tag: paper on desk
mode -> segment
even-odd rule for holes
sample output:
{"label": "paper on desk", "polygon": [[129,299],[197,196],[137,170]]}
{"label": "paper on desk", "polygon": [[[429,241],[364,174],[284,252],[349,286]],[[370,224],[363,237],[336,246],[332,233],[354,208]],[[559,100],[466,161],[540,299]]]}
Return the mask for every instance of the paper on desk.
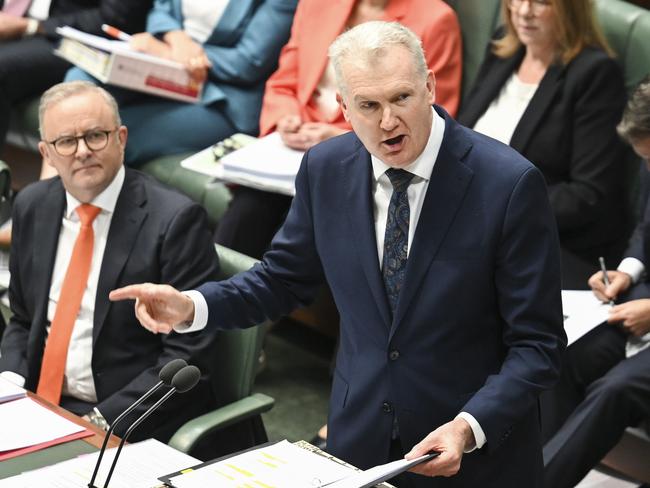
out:
{"label": "paper on desk", "polygon": [[213,463],[203,465],[194,470],[185,472],[181,475],[172,476],[170,480],[175,488],[202,488],[216,486],[220,488],[253,487],[307,488],[327,485],[356,472],[351,468],[334,462],[327,458],[293,445],[285,440],[272,445],[250,451]]}
{"label": "paper on desk", "polygon": [[22,398],[26,396],[26,390],[1,376],[0,377],[0,403],[2,403]]}
{"label": "paper on desk", "polygon": [[85,430],[84,428],[60,416],[29,398],[24,398],[0,404],[0,452],[13,450],[46,442]]}
{"label": "paper on desk", "polygon": [[573,290],[562,290],[562,302],[564,317],[564,326],[568,340],[568,344],[571,344],[590,331],[607,320],[611,306],[598,300],[591,291]]}
{"label": "paper on desk", "polygon": [[[200,464],[199,460],[176,450],[154,439],[144,441],[124,446],[111,479],[110,488],[149,488],[159,485],[157,478],[170,470],[179,470],[185,467]],[[0,488],[32,488],[37,486],[41,488],[86,488],[91,477],[98,454],[94,453],[76,458],[0,481]],[[105,476],[108,471],[113,460],[116,449],[106,450],[95,485],[104,486]]]}

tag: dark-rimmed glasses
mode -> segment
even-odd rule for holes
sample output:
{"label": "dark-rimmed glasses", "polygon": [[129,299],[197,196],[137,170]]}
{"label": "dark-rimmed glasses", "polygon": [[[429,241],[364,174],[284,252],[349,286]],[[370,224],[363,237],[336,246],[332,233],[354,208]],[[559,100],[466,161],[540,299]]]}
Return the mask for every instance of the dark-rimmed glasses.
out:
{"label": "dark-rimmed glasses", "polygon": [[528,2],[530,10],[533,14],[538,14],[540,13],[550,6],[551,2],[550,0],[507,0],[506,4],[509,9],[514,10],[518,10],[524,2]]}
{"label": "dark-rimmed glasses", "polygon": [[95,129],[78,136],[63,136],[51,141],[45,141],[49,144],[53,145],[56,152],[61,156],[71,156],[77,152],[79,140],[83,139],[89,150],[93,151],[99,151],[103,149],[107,146],[110,134],[118,129],[106,130]]}

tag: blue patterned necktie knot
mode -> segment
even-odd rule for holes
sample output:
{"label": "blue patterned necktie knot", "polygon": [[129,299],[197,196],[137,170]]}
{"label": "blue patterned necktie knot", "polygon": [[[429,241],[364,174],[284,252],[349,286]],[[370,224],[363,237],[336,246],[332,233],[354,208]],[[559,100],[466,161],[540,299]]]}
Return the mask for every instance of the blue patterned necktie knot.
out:
{"label": "blue patterned necktie knot", "polygon": [[389,179],[392,185],[395,192],[402,192],[406,190],[411,181],[414,176],[414,174],[402,169],[389,168],[385,173]]}
{"label": "blue patterned necktie knot", "polygon": [[387,218],[384,242],[384,249],[382,263],[382,274],[389,304],[392,312],[394,313],[404,279],[408,254],[408,243],[410,212],[407,189],[414,175],[402,169],[390,168],[385,172],[393,186],[393,193],[391,197],[387,213]]}

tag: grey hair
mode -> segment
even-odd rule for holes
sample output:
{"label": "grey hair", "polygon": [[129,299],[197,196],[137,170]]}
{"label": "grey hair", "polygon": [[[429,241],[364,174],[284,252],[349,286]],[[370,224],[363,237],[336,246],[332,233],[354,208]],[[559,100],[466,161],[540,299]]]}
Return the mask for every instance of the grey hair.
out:
{"label": "grey hair", "polygon": [[40,99],[38,117],[39,115],[39,129],[40,137],[44,138],[43,122],[45,113],[50,107],[72,96],[87,93],[96,93],[103,97],[112,112],[116,127],[122,126],[118,105],[114,97],[106,90],[88,81],[77,80],[79,81],[62,82],[53,86],[44,92]]}
{"label": "grey hair", "polygon": [[339,90],[345,91],[346,87],[342,72],[342,65],[350,61],[359,66],[370,66],[380,58],[386,55],[388,47],[400,46],[404,47],[411,53],[415,70],[422,78],[426,78],[428,70],[421,41],[411,30],[396,22],[371,21],[360,24],[338,36],[330,46],[328,54],[333,66]]}
{"label": "grey hair", "polygon": [[650,136],[650,74],[640,82],[631,95],[625,108],[621,121],[617,127],[617,131],[620,136],[629,143],[633,143],[639,140]]}

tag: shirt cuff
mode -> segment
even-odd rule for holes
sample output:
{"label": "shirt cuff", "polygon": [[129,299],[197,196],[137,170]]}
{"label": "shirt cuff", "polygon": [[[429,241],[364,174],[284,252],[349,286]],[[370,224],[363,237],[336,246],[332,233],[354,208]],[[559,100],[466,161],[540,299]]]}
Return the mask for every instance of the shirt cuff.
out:
{"label": "shirt cuff", "polygon": [[640,280],[642,276],[645,271],[645,266],[641,261],[636,258],[632,257],[627,257],[622,260],[617,269],[618,271],[623,272],[627,274],[631,277],[633,283],[636,284]]}
{"label": "shirt cuff", "polygon": [[463,451],[466,453],[472,452],[476,449],[480,449],[484,445],[486,441],[486,437],[484,432],[477,420],[470,414],[466,412],[460,412],[455,418],[461,418],[467,421],[473,433],[475,441],[475,446],[470,449]]}
{"label": "shirt cuff", "polygon": [[0,375],[1,376],[7,380],[20,387],[24,387],[25,383],[25,378],[22,376],[12,371],[2,371]]}
{"label": "shirt cuff", "polygon": [[178,324],[173,327],[174,331],[180,333],[186,333],[199,331],[205,328],[207,324],[208,314],[208,308],[207,303],[203,295],[199,292],[195,290],[189,290],[181,292],[194,302],[194,320],[190,323],[186,323]]}

